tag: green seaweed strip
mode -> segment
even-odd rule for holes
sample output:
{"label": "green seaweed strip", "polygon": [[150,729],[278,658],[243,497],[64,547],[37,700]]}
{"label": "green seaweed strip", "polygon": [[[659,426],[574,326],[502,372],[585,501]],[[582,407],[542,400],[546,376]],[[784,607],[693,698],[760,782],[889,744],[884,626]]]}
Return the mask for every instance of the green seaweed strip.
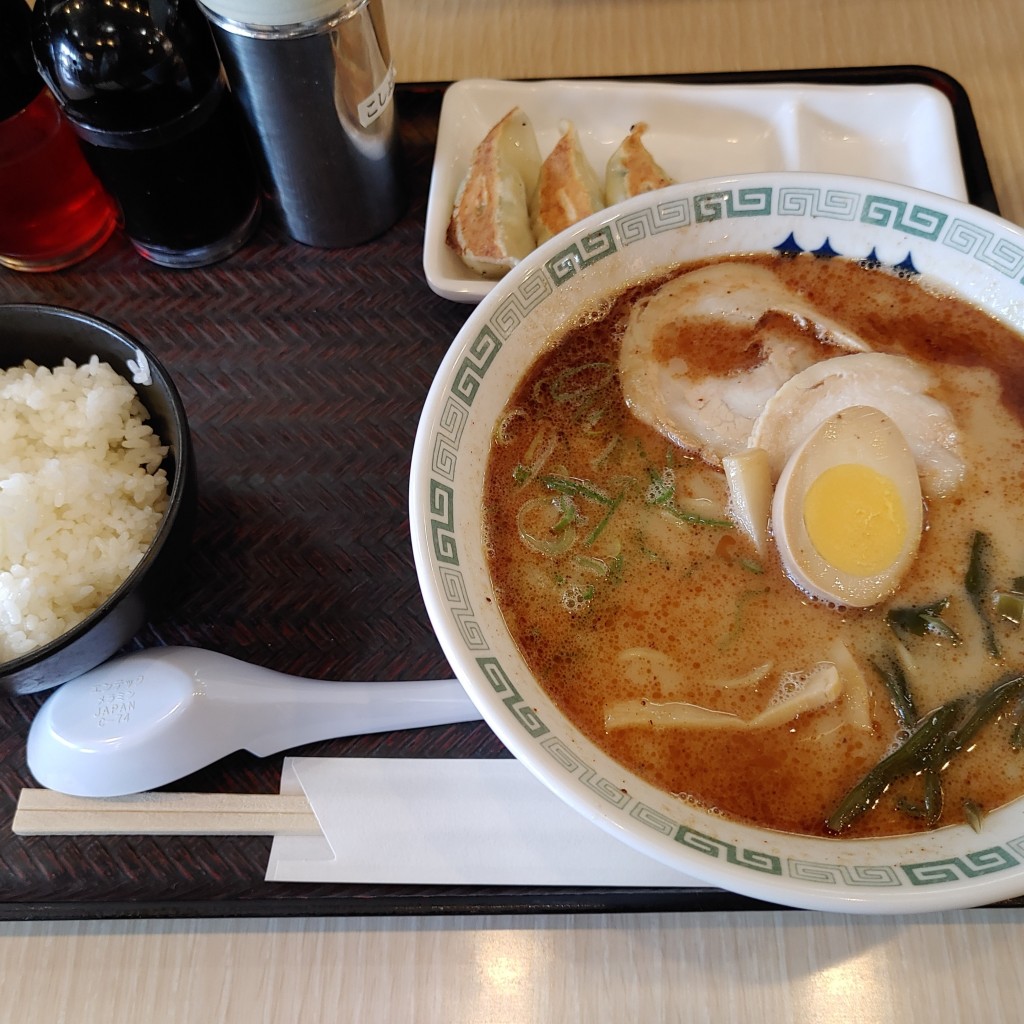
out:
{"label": "green seaweed strip", "polygon": [[897,779],[931,766],[931,758],[936,748],[952,730],[961,711],[962,701],[956,700],[946,704],[922,719],[918,727],[902,745],[875,765],[848,793],[826,820],[826,826],[830,832],[837,833],[844,831],[865,813],[872,809],[888,787]]}
{"label": "green seaweed strip", "polygon": [[991,543],[988,535],[981,531],[975,531],[972,538],[970,560],[964,580],[964,585],[973,606],[981,622],[984,634],[986,651],[994,658],[999,658],[1000,652],[987,604],[987,596],[991,590],[991,579],[988,565]]}
{"label": "green seaweed strip", "polygon": [[[925,812],[930,801],[941,800],[941,794],[929,793],[930,780],[927,773],[934,773],[937,781],[939,771],[948,760],[970,745],[981,728],[998,716],[1009,702],[1024,694],[1024,671],[1005,676],[975,698],[965,719],[957,726],[957,720],[963,712],[964,700],[958,699],[947,703],[925,718],[904,744],[877,764],[844,798],[825,822],[829,830],[837,833],[846,829],[859,817],[871,809],[890,784],[900,778],[915,772],[925,773]],[[901,809],[926,817],[928,815],[904,804]]]}
{"label": "green seaweed strip", "polygon": [[1017,710],[1015,727],[1011,736],[1010,747],[1015,752],[1020,752],[1024,747],[1024,703]]}
{"label": "green seaweed strip", "polygon": [[949,641],[956,646],[962,642],[958,634],[942,620],[941,615],[949,603],[949,598],[945,597],[929,604],[891,609],[886,616],[887,623],[897,632],[909,633],[916,636],[934,635]]}
{"label": "green seaweed strip", "polygon": [[870,663],[884,684],[889,695],[890,702],[902,728],[911,729],[917,724],[919,716],[904,672],[895,656],[888,656],[884,663],[873,659]]}
{"label": "green seaweed strip", "polygon": [[926,821],[930,825],[936,824],[941,816],[943,805],[943,792],[940,774],[934,765],[925,769],[921,773],[924,788],[922,804],[918,805],[912,804],[904,799],[899,802],[898,807],[903,812]]}
{"label": "green seaweed strip", "polygon": [[967,720],[956,730],[952,754],[970,745],[979,730],[1001,712],[1008,702],[1024,693],[1024,673],[1014,673],[1001,679],[977,699]]}

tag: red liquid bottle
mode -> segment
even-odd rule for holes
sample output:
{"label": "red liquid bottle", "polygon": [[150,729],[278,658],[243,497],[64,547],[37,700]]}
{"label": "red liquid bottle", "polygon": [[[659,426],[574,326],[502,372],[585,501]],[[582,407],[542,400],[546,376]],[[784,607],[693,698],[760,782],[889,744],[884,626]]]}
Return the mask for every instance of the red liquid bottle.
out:
{"label": "red liquid bottle", "polygon": [[0,0],[0,265],[23,271],[52,271],[76,262],[100,248],[117,224],[116,208],[83,158],[74,135],[35,68],[30,41],[30,11],[24,0]]}

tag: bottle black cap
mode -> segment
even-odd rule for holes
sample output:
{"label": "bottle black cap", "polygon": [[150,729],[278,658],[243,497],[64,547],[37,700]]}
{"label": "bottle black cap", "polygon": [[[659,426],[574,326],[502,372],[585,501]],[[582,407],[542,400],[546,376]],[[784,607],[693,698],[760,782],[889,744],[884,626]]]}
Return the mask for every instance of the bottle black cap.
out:
{"label": "bottle black cap", "polygon": [[0,0],[0,120],[5,120],[23,110],[43,88],[43,82],[34,63],[30,40],[31,28],[31,12],[26,0]]}
{"label": "bottle black cap", "polygon": [[208,94],[220,76],[220,61],[208,21],[192,0],[34,0],[32,42],[39,71],[71,120],[86,128],[116,132],[151,129],[188,113]]}

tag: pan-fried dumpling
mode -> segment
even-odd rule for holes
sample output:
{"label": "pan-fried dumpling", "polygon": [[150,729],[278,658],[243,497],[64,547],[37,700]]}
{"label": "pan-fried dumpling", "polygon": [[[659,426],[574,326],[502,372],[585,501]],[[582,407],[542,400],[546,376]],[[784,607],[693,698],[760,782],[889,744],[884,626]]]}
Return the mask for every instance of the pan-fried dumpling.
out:
{"label": "pan-fried dumpling", "polygon": [[604,208],[603,190],[596,174],[584,154],[574,124],[566,123],[562,136],[541,166],[537,187],[530,204],[531,220],[534,235],[538,245],[585,217]]}
{"label": "pan-fried dumpling", "polygon": [[674,184],[673,180],[655,161],[643,143],[641,138],[648,126],[642,121],[632,126],[628,134],[608,161],[605,179],[605,200],[609,206],[628,198]]}
{"label": "pan-fried dumpling", "polygon": [[446,237],[447,243],[471,269],[489,278],[499,278],[535,248],[535,241],[530,224],[529,197],[536,188],[541,159],[533,127],[527,115],[518,107],[509,111],[490,131],[475,149],[469,169],[458,190]]}

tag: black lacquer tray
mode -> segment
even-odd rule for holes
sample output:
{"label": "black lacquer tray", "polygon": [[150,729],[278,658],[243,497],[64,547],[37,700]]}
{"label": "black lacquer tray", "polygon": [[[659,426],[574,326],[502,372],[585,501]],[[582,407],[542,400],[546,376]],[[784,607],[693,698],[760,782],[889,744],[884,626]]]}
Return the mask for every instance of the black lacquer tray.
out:
{"label": "black lacquer tray", "polygon": [[[0,272],[0,302],[53,302],[97,315],[128,329],[153,349],[175,378],[190,418],[198,461],[200,502],[193,548],[167,618],[152,622],[133,642],[134,647],[175,644],[205,647],[288,673],[324,679],[416,679],[451,675],[419,597],[406,521],[409,460],[420,409],[437,366],[470,310],[432,294],[421,270],[425,207],[444,83],[399,87],[398,106],[409,173],[410,204],[402,220],[382,238],[357,249],[326,251],[294,244],[268,215],[254,241],[230,259],[210,268],[174,272],[145,263],[120,235],[90,259],[67,271],[43,276]],[[148,917],[349,915],[750,909],[765,905],[711,887],[670,889],[578,889],[290,884],[264,882],[270,837],[16,837],[10,827],[20,790],[34,784],[25,765],[27,727],[45,695],[0,700],[0,920]],[[883,68],[679,76],[657,80],[712,84],[777,82],[864,85],[920,82],[943,91],[953,108],[969,197],[977,205],[999,212],[968,97],[957,81],[926,67]],[[475,723],[318,743],[296,752],[311,756],[494,757],[509,756],[485,724]],[[181,791],[277,793],[283,755],[262,760],[240,752],[175,785]]]}

